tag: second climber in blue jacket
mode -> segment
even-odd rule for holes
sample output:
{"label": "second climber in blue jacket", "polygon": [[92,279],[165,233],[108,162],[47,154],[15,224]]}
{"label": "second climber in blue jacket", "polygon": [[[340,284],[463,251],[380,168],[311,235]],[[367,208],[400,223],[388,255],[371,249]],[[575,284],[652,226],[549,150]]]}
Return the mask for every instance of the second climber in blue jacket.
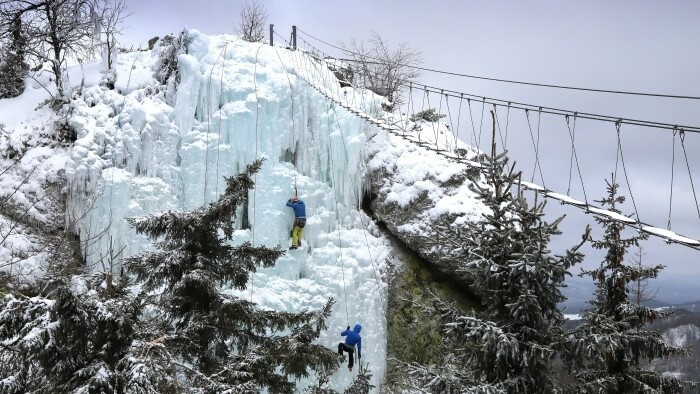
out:
{"label": "second climber in blue jacket", "polygon": [[293,196],[287,201],[286,206],[291,207],[294,211],[295,219],[293,224],[292,237],[292,244],[290,249],[296,249],[301,246],[302,230],[306,223],[305,205],[303,201],[297,198],[297,196]]}
{"label": "second climber in blue jacket", "polygon": [[361,329],[361,325],[359,323],[354,326],[353,330],[351,330],[349,325],[346,330],[339,335],[346,337],[344,342],[340,342],[338,345],[338,353],[342,356],[344,351],[348,353],[349,357],[348,367],[351,372],[353,367],[354,361],[354,356],[355,346],[357,347],[358,363],[361,358],[361,352],[362,342],[360,334]]}

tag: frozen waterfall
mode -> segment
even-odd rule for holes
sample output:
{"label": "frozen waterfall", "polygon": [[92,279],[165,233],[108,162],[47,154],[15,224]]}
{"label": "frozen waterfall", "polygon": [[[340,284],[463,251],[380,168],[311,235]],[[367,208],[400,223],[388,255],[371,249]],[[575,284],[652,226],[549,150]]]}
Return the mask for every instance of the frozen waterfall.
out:
{"label": "frozen waterfall", "polygon": [[[267,309],[295,311],[320,308],[330,296],[337,300],[327,333],[322,334],[321,343],[333,348],[338,344],[340,330],[359,321],[363,326],[363,363],[370,363],[375,387],[383,379],[386,361],[386,260],[390,252],[387,243],[366,230],[374,224],[358,209],[365,170],[364,144],[377,130],[357,116],[337,106],[298,77],[305,66],[320,69],[320,83],[337,84],[333,74],[312,59],[284,49],[256,43],[246,43],[232,36],[209,37],[190,29],[187,53],[178,56],[179,83],[176,89],[159,85],[152,76],[158,50],[119,55],[115,91],[100,87],[87,88],[80,100],[74,101],[70,123],[79,133],[66,169],[70,185],[68,222],[79,229],[84,254],[94,271],[119,270],[118,260],[149,248],[150,241],[134,233],[124,219],[161,211],[193,209],[213,200],[224,190],[223,177],[235,174],[259,156],[267,159],[256,179],[256,188],[250,192],[247,216],[250,228],[236,232],[237,241],[287,248],[293,213],[284,203],[295,191],[306,203],[308,217],[302,249],[288,252],[274,267],[256,272],[244,295]],[[341,391],[354,377],[343,367],[330,380]],[[364,113],[379,111],[379,97],[362,101]]]}

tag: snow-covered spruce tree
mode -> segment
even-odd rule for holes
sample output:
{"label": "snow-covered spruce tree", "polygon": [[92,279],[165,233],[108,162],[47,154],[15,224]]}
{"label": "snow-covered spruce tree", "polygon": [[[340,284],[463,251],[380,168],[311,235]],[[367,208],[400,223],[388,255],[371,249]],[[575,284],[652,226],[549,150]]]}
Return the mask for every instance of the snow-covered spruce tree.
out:
{"label": "snow-covered spruce tree", "polygon": [[32,297],[16,294],[8,294],[0,302],[0,392],[5,393],[106,393],[123,392],[122,363],[127,356],[140,310],[139,306],[126,298],[121,286],[116,286],[112,294],[107,295],[102,285],[105,276],[73,276],[72,282],[61,279],[53,279]]}
{"label": "snow-covered spruce tree", "polygon": [[369,370],[365,369],[361,369],[360,373],[356,376],[353,382],[344,392],[344,394],[368,394],[370,390],[375,386],[370,383],[372,376]]}
{"label": "snow-covered spruce tree", "polygon": [[[226,287],[244,291],[250,275],[260,266],[271,267],[284,252],[279,248],[255,247],[248,243],[235,246],[230,243],[233,237],[236,211],[254,185],[251,176],[260,169],[264,160],[257,160],[243,172],[226,180],[226,189],[219,199],[208,206],[185,212],[168,212],[130,220],[137,232],[159,240],[156,251],[143,253],[125,261],[129,271],[135,274],[145,297],[149,297],[156,308],[154,318],[163,324],[153,323],[152,337],[143,339],[153,350],[149,360],[137,366],[145,370],[155,366],[162,371],[174,371],[170,384],[179,385],[185,392],[256,392],[264,388],[271,393],[292,393],[296,386],[287,377],[306,377],[310,370],[333,369],[339,366],[337,354],[330,349],[312,343],[326,327],[325,320],[330,315],[333,299],[329,301],[321,311],[294,313],[258,309],[255,304],[226,292]],[[151,370],[151,376],[159,376]]]}
{"label": "snow-covered spruce tree", "polygon": [[471,224],[466,230],[443,233],[441,238],[448,239],[463,251],[463,269],[472,271],[476,281],[474,285],[482,299],[483,311],[477,314],[466,315],[452,305],[437,299],[428,310],[439,313],[445,324],[445,346],[454,349],[451,362],[434,368],[411,367],[411,376],[423,380],[423,388],[432,392],[501,392],[515,393],[536,392],[556,392],[562,389],[555,376],[554,359],[563,337],[563,316],[557,305],[565,299],[560,290],[570,267],[581,262],[584,257],[578,251],[583,242],[568,251],[563,256],[552,255],[548,248],[550,237],[559,233],[557,227],[562,217],[550,224],[544,221],[544,202],[530,207],[523,197],[512,193],[517,178],[504,153],[484,160],[485,174],[491,185],[484,187],[475,182],[472,187],[489,209],[480,222]]}
{"label": "snow-covered spruce tree", "polygon": [[24,80],[28,74],[29,66],[26,60],[27,39],[25,37],[25,33],[22,29],[22,22],[19,15],[15,15],[6,22],[0,24],[0,38],[6,35],[10,38],[4,43],[0,42],[0,99],[16,97],[23,93],[24,89]]}
{"label": "snow-covered spruce tree", "polygon": [[[344,394],[368,394],[370,390],[375,386],[370,383],[372,375],[368,369],[361,368],[359,373],[355,378],[353,382],[344,392]],[[329,376],[336,370],[335,369],[321,371],[317,385],[307,388],[304,392],[307,394],[339,394],[339,392],[329,387],[328,386]]]}
{"label": "snow-covered spruce tree", "polygon": [[[666,345],[659,331],[644,329],[647,325],[657,319],[664,318],[668,314],[636,303],[628,296],[628,286],[632,281],[656,278],[664,265],[646,266],[624,264],[625,255],[629,247],[636,246],[648,236],[644,233],[628,236],[624,235],[622,223],[606,216],[596,216],[595,220],[605,231],[602,239],[592,241],[592,247],[606,252],[605,258],[598,269],[582,271],[581,276],[590,276],[596,285],[595,297],[590,302],[592,307],[583,312],[581,324],[571,333],[564,358],[567,364],[574,374],[576,381],[572,388],[575,392],[588,393],[632,393],[647,392],[676,393],[682,391],[684,382],[674,377],[644,369],[641,361],[665,358],[685,352],[684,350]],[[624,203],[625,197],[618,194],[618,184],[606,180],[608,196],[597,202],[610,211],[620,214],[619,206]]]}

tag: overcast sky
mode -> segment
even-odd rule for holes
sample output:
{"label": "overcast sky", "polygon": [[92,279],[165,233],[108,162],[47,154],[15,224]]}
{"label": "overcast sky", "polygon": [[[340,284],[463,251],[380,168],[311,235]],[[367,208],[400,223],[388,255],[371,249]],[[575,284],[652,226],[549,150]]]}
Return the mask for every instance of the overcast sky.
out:
{"label": "overcast sky", "polygon": [[[700,54],[698,50],[700,1],[559,1],[458,1],[358,0],[348,1],[293,0],[261,1],[280,36],[289,37],[292,26],[333,44],[368,38],[374,30],[391,44],[405,43],[423,53],[424,67],[486,77],[602,89],[700,96]],[[489,97],[585,112],[700,127],[700,100],[666,99],[559,90],[475,80],[424,72],[419,82],[446,89]],[[665,229],[668,222],[673,135],[668,131],[622,125],[621,136],[630,183],[642,220]],[[126,46],[144,47],[149,38],[179,31],[188,26],[209,34],[231,33],[245,1],[221,0],[127,0],[130,15],[123,40]],[[588,201],[604,197],[604,181],[616,168],[616,132],[613,124],[580,120],[576,127],[576,145]],[[699,298],[700,255],[698,251],[652,238],[645,243],[644,262],[668,265],[660,280],[660,299]],[[570,141],[564,118],[542,115],[540,158],[546,187],[565,194],[569,186]],[[671,230],[700,239],[700,223],[679,138],[676,141]],[[508,150],[527,180],[533,175],[534,151],[523,111],[511,111],[509,118]],[[566,232],[551,244],[557,251],[576,242],[588,222],[594,226],[592,216],[550,201],[548,209],[551,215],[568,214],[561,228]],[[700,193],[700,134],[687,134],[685,143],[696,188]],[[460,113],[460,134],[467,142],[472,131],[465,102],[459,114],[459,101],[451,98],[450,111],[454,125]],[[302,37],[330,55],[343,56],[340,52],[299,33]],[[584,200],[580,180],[572,179],[571,197]],[[598,265],[602,256],[589,251],[588,266]],[[472,103],[477,129],[480,121],[480,104]],[[622,193],[630,195],[620,167]],[[498,109],[499,123],[504,127],[506,113]],[[536,133],[537,116],[530,113],[531,126]],[[629,200],[623,213],[635,212]],[[438,107],[439,97],[432,96],[432,106]],[[538,172],[534,182],[543,184]],[[481,148],[488,147],[485,136]]]}

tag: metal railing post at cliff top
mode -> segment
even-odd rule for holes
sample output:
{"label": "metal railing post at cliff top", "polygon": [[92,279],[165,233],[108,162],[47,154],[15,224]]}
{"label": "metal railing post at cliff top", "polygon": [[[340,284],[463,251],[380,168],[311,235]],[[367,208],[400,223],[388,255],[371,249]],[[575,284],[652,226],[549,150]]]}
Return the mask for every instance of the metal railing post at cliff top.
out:
{"label": "metal railing post at cliff top", "polygon": [[274,28],[274,24],[270,24],[270,46],[273,46],[273,42]]}
{"label": "metal railing post at cliff top", "polygon": [[292,28],[292,49],[295,50],[297,49],[297,29],[295,25],[293,25]]}

